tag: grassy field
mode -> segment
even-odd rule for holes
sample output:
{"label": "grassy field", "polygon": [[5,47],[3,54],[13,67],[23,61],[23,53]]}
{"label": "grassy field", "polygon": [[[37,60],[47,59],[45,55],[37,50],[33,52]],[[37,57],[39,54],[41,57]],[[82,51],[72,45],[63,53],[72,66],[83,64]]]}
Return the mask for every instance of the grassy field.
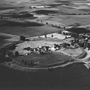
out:
{"label": "grassy field", "polygon": [[24,56],[20,56],[14,59],[17,61],[22,62],[22,60],[24,60],[29,62],[33,61],[31,62],[39,62],[39,66],[47,66],[60,63],[67,61],[73,60],[70,58],[72,57],[69,57],[61,53],[54,53],[50,54],[47,54],[43,55],[35,54],[37,55],[33,54],[35,55],[31,54],[33,55]]}
{"label": "grassy field", "polygon": [[11,34],[16,35],[23,35],[27,37],[39,35],[47,34],[48,33],[57,32],[59,29],[49,26],[45,25],[42,26],[37,24],[36,25],[34,24],[30,25],[32,24],[28,25],[26,23],[26,27],[25,24],[17,24],[19,23],[14,24],[12,21],[10,25],[10,21],[9,23],[7,23],[4,21],[0,23],[1,24],[0,27],[0,32]]}
{"label": "grassy field", "polygon": [[76,16],[72,17],[72,16],[69,18],[61,21],[61,23],[64,23],[65,25],[69,25],[73,24],[78,23],[82,25],[86,25],[90,24],[90,20],[89,17],[85,17],[85,19],[83,15],[83,17],[78,16],[80,17],[74,17]]}

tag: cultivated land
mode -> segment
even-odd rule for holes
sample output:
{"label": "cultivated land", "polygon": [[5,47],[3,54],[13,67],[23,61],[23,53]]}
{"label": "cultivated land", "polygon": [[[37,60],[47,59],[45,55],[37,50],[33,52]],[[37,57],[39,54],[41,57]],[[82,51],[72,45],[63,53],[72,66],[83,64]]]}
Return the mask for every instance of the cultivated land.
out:
{"label": "cultivated land", "polygon": [[[1,39],[0,44],[1,45],[0,49],[0,55],[2,59],[1,62],[0,60],[2,66],[3,65],[16,69],[26,71],[46,70],[59,68],[60,67],[64,67],[71,64],[76,63],[82,63],[88,68],[90,67],[89,62],[90,56],[89,58],[90,52],[90,34],[89,36],[90,30],[90,19],[89,21],[90,15],[89,9],[90,5],[90,2],[85,0],[81,1],[72,1],[48,0],[49,1],[44,0],[40,0],[32,1],[29,4],[28,0],[22,2],[18,2],[17,0],[16,1],[12,1],[14,5],[8,6],[11,2],[9,2],[7,6],[3,7],[0,8],[0,35]],[[79,30],[80,32],[77,31]]]}

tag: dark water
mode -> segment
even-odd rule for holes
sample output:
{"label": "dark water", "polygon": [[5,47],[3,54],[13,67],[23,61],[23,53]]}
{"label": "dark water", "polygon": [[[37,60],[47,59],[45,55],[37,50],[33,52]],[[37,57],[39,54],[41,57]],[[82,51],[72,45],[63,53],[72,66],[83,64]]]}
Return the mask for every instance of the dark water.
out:
{"label": "dark water", "polygon": [[0,66],[0,90],[90,90],[90,71],[86,69],[83,65],[79,64],[75,64],[73,65],[72,65],[68,67],[60,69],[54,71],[40,72],[24,72],[16,70],[11,69],[3,66]]}

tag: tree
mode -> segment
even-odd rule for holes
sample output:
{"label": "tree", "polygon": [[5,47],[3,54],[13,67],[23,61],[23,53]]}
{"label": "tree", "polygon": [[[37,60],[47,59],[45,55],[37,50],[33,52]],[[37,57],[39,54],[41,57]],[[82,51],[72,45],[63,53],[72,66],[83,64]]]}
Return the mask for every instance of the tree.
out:
{"label": "tree", "polygon": [[26,39],[24,36],[20,36],[20,40],[23,41],[27,40]]}
{"label": "tree", "polygon": [[15,44],[10,47],[9,48],[10,50],[14,50],[16,48]]}
{"label": "tree", "polygon": [[19,56],[19,52],[17,50],[15,53],[15,56]]}

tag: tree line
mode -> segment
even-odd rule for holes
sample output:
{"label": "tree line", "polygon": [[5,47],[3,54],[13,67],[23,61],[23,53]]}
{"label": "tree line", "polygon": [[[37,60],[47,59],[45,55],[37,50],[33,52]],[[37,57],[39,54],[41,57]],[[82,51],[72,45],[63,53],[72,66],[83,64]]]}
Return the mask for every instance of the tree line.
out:
{"label": "tree line", "polygon": [[63,13],[63,15],[90,15],[90,13]]}

